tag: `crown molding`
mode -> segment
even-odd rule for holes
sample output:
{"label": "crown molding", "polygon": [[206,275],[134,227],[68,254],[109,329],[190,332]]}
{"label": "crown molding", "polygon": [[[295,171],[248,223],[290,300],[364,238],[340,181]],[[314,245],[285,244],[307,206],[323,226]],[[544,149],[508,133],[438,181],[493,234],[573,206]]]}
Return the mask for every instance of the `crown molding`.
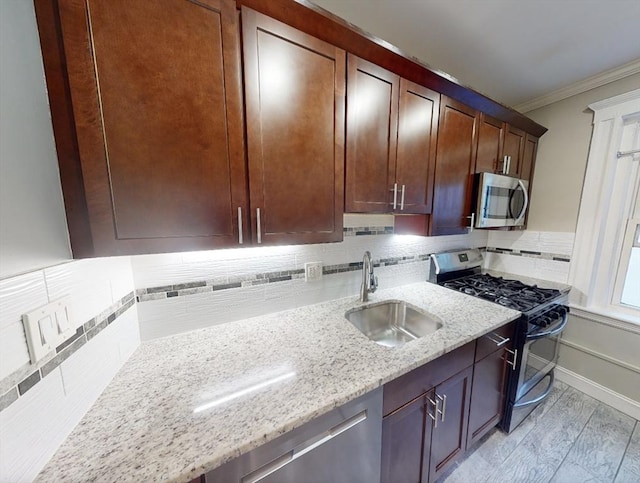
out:
{"label": "crown molding", "polygon": [[514,109],[523,113],[531,111],[570,97],[638,73],[640,73],[640,58],[620,66],[600,73],[564,87],[514,106]]}

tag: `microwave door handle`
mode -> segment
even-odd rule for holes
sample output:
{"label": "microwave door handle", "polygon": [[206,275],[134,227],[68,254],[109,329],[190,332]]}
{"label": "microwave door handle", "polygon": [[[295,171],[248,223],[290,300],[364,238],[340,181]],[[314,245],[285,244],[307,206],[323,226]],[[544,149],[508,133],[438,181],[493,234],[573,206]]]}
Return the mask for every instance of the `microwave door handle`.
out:
{"label": "microwave door handle", "polygon": [[522,180],[519,179],[518,182],[519,187],[522,189],[524,197],[524,204],[522,209],[519,215],[515,220],[516,224],[520,222],[525,215],[529,203],[529,199],[528,195],[527,190]]}

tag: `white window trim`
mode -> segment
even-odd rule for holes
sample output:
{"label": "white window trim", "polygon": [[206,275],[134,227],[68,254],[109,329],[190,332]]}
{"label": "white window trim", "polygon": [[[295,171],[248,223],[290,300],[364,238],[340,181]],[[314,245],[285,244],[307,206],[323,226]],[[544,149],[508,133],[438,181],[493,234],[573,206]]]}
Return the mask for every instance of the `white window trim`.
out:
{"label": "white window trim", "polygon": [[589,313],[623,324],[640,325],[640,311],[613,302],[615,281],[626,227],[626,216],[634,203],[636,188],[614,189],[621,175],[620,168],[629,170],[629,176],[638,169],[637,155],[632,159],[617,158],[617,153],[620,147],[625,119],[640,113],[640,88],[628,93],[588,105],[594,112],[594,126],[583,188],[569,279],[572,286],[570,302],[577,312],[585,314]]}

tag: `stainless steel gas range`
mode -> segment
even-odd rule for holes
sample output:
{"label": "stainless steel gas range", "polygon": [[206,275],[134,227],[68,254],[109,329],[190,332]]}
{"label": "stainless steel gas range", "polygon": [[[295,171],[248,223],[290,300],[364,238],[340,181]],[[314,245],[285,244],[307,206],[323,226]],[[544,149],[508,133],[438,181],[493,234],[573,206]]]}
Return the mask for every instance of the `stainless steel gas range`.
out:
{"label": "stainless steel gas range", "polygon": [[477,248],[431,255],[431,267],[429,281],[474,296],[520,311],[522,315],[516,324],[512,353],[513,360],[506,360],[511,367],[507,385],[504,413],[501,426],[504,431],[510,432],[517,427],[530,412],[549,395],[554,383],[554,371],[557,361],[561,334],[567,323],[567,294],[555,289],[547,289],[513,280],[482,273],[482,254]]}

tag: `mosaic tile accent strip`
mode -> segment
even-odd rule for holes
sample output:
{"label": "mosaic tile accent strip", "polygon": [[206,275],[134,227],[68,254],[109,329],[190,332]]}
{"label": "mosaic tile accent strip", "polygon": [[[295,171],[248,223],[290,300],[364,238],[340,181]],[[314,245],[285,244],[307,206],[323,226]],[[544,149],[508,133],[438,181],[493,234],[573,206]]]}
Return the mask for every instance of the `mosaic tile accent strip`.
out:
{"label": "mosaic tile accent strip", "polygon": [[343,236],[379,235],[387,235],[394,234],[394,226],[367,227],[343,227]]}
{"label": "mosaic tile accent strip", "polygon": [[570,256],[563,254],[558,254],[541,252],[537,251],[527,250],[521,250],[506,248],[491,247],[487,247],[485,251],[490,252],[497,253],[515,256],[519,256],[531,258],[537,258],[565,262],[570,262],[571,260]]}
{"label": "mosaic tile accent strip", "polygon": [[[0,411],[4,410],[16,401],[80,348],[135,304],[135,293],[131,292],[105,310],[79,327],[74,335],[56,348],[54,356],[40,367],[36,369],[0,396]],[[0,382],[0,386],[4,386],[4,382],[15,375],[12,374]]]}
{"label": "mosaic tile accent strip", "polygon": [[[304,278],[304,269],[294,269],[282,271],[259,273],[234,277],[224,278],[224,281],[216,280],[207,280],[171,285],[138,289],[135,294],[138,302],[162,299],[223,290],[280,282]],[[373,260],[374,267],[380,267],[428,261],[430,254],[420,254],[413,256],[395,257]],[[362,261],[323,266],[323,275],[330,275],[347,272],[362,270]]]}

